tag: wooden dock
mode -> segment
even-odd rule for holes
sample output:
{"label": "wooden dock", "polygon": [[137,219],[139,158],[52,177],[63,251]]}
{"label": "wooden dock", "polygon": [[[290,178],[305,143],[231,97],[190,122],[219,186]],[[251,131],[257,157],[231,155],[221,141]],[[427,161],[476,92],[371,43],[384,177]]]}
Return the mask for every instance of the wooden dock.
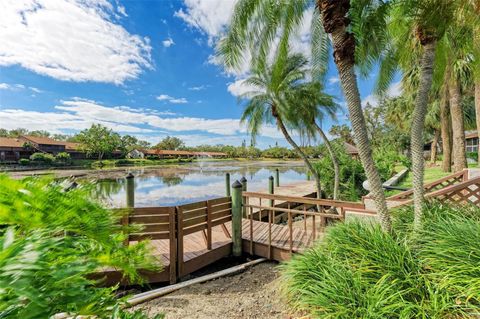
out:
{"label": "wooden dock", "polygon": [[[152,254],[163,266],[162,272],[141,271],[147,282],[175,282],[179,279],[216,261],[232,254],[233,245],[232,236],[232,197],[224,197],[173,207],[156,207],[132,208],[122,221],[122,225],[139,224],[143,226],[140,232],[129,235],[128,245],[134,245],[142,240],[148,239]],[[241,246],[243,253],[281,261],[289,259],[293,253],[300,253],[322,235],[319,220],[328,217],[342,219],[342,215],[325,213],[328,208],[359,204],[336,201],[320,200],[306,196],[316,196],[314,182],[302,182],[275,188],[277,194],[242,192],[244,203],[239,202],[240,216],[244,212],[248,218],[242,218]],[[114,269],[102,269],[97,275],[106,279],[107,284],[128,283],[123,281],[121,273]],[[285,224],[276,223],[278,215],[287,215]],[[266,214],[266,220],[258,220],[258,211]],[[319,212],[306,210],[312,206],[322,208]],[[251,213],[255,208],[257,212],[257,220]],[[298,221],[293,220],[298,215],[302,215]],[[274,206],[268,206],[272,200]]]}

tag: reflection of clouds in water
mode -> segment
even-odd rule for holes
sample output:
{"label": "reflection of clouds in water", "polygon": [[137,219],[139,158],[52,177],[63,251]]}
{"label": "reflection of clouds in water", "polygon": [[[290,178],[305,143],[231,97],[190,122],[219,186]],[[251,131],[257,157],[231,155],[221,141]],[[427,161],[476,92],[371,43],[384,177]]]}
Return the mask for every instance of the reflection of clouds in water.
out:
{"label": "reflection of clouds in water", "polygon": [[[209,165],[209,170],[194,169],[188,172],[182,171],[177,174],[169,174],[165,177],[152,175],[152,171],[149,172],[145,171],[145,175],[137,175],[135,189],[135,205],[139,207],[144,206],[168,206],[193,202],[225,195],[225,174],[224,167],[232,167],[234,166]],[[306,180],[304,171],[296,166],[292,167],[264,166],[259,166],[245,167],[246,165],[235,171],[230,171],[231,175],[231,183],[245,176],[248,181],[248,189],[252,191],[266,190],[268,187],[268,178],[275,175],[275,168],[280,168],[280,184],[284,185]],[[117,192],[113,192],[110,196],[112,206],[120,207],[125,205],[125,190],[121,187]],[[178,183],[166,183],[165,179],[178,178]]]}

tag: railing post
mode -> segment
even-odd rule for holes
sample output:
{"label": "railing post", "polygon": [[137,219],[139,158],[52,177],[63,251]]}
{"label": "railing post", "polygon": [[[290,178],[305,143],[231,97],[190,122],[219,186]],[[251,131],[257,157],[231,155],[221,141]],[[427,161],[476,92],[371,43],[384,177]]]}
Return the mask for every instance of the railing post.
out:
{"label": "railing post", "polygon": [[232,185],[232,237],[233,247],[232,252],[233,256],[238,257],[242,255],[242,185],[237,179]]}
{"label": "railing post", "polygon": [[[247,216],[247,210],[245,204],[246,206],[246,198],[242,196],[242,205],[243,209],[242,210],[242,214],[243,218],[246,218]],[[240,181],[242,185],[242,192],[246,192],[247,190],[247,179],[244,177],[242,177],[242,179]]]}
{"label": "railing post", "polygon": [[226,192],[226,196],[229,197],[231,196],[230,183],[230,173],[227,172],[225,175],[225,180]]}
{"label": "railing post", "polygon": [[132,208],[135,206],[134,203],[135,201],[134,196],[135,190],[135,186],[134,175],[131,173],[129,173],[126,177],[126,203],[127,207]]}
{"label": "railing post", "polygon": [[280,186],[279,171],[278,167],[275,172],[276,176],[275,177],[275,186],[278,187]]}
{"label": "railing post", "polygon": [[[274,178],[275,177],[271,176],[269,178],[269,189],[268,187],[269,194],[274,194]],[[273,199],[270,199],[269,202],[269,206],[272,207],[273,205]]]}

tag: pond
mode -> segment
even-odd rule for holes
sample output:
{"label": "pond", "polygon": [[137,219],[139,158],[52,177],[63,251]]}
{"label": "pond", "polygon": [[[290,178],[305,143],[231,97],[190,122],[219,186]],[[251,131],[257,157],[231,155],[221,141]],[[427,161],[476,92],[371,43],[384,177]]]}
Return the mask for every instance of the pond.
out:
{"label": "pond", "polygon": [[[281,185],[307,180],[304,163],[295,161],[283,162],[239,161],[229,161],[227,162],[197,162],[172,167],[148,168],[133,168],[125,169],[123,177],[130,172],[135,176],[135,207],[160,206],[170,206],[177,205],[225,196],[226,191],[225,180],[225,175],[228,171],[231,176],[231,183],[245,176],[248,182],[248,191],[268,190],[268,178],[275,175],[275,170],[279,168]],[[125,178],[119,176],[118,171],[116,177],[98,180],[98,190],[109,206],[114,207],[126,207]]]}

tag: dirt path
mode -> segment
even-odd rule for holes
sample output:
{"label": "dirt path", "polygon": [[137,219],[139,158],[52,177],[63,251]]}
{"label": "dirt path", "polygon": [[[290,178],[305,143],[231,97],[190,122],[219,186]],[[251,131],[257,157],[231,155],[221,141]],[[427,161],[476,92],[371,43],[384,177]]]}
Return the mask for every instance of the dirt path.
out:
{"label": "dirt path", "polygon": [[264,319],[283,318],[295,318],[289,315],[278,295],[278,278],[277,263],[265,262],[253,267],[242,273],[191,286],[177,291],[171,294],[137,306],[151,315],[161,312],[166,314],[167,319],[193,318],[200,319],[260,318]]}

